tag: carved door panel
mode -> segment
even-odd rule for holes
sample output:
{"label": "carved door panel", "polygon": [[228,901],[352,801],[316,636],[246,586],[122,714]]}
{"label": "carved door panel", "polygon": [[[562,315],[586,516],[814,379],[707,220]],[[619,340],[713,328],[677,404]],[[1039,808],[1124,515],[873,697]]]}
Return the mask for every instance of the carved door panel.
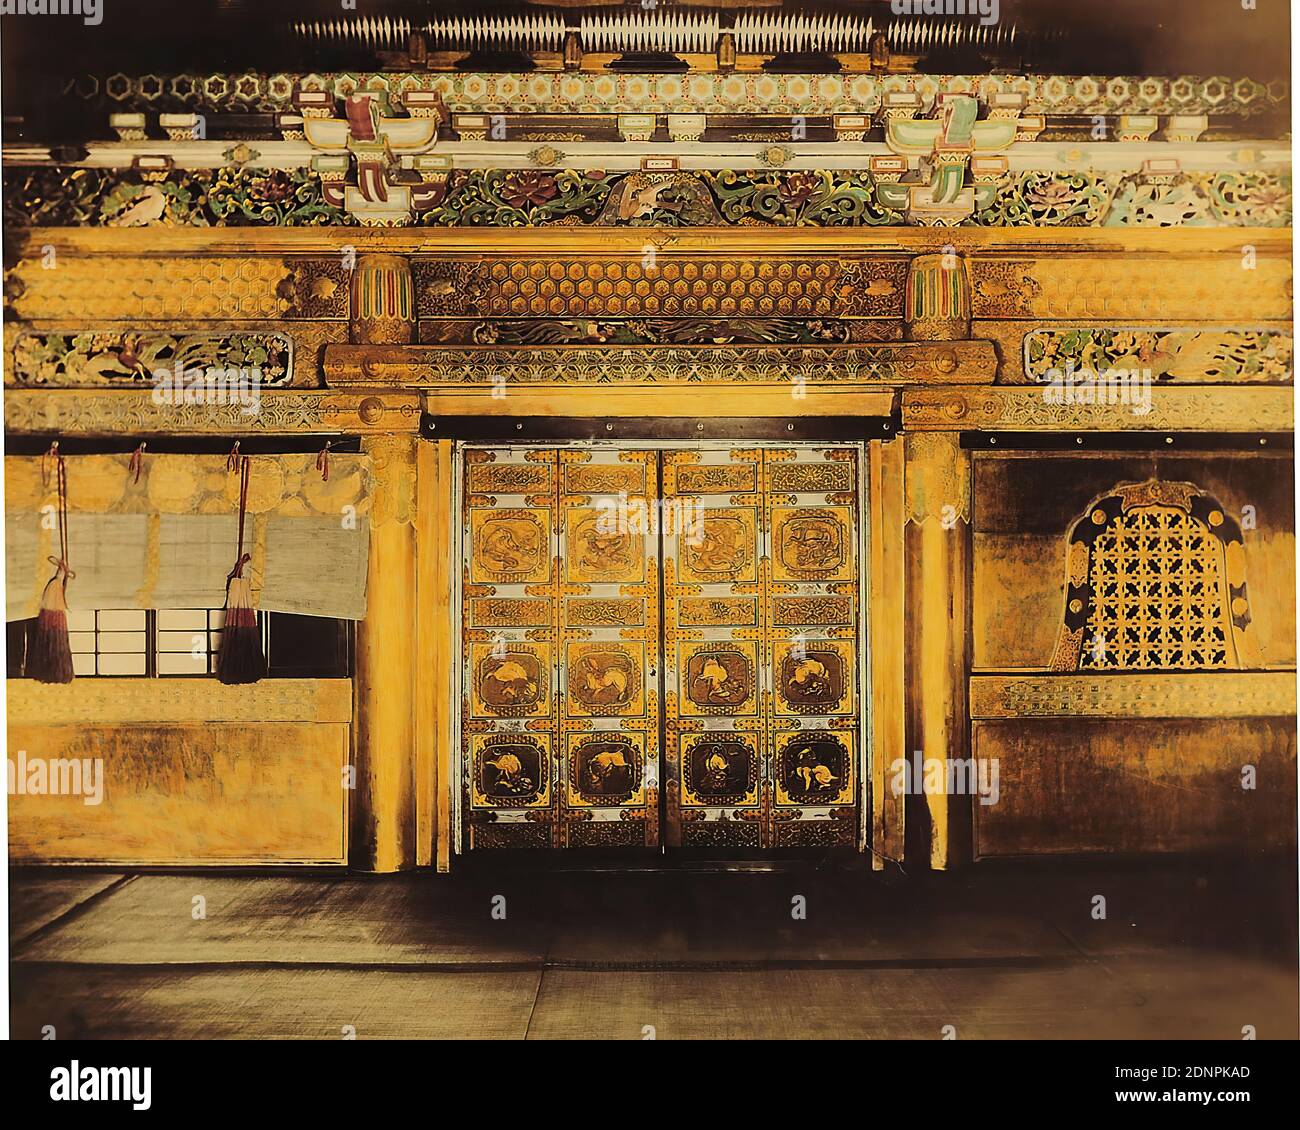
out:
{"label": "carved door panel", "polygon": [[852,845],[857,842],[860,782],[859,632],[861,616],[859,450],[792,446],[787,448],[671,451],[664,454],[663,485],[666,513],[678,519],[664,524],[665,736],[666,843],[671,847],[752,848]]}
{"label": "carved door panel", "polygon": [[659,572],[657,532],[651,519],[657,488],[657,455],[648,451],[505,447],[465,452],[462,605],[463,610],[462,817],[468,847],[656,846],[659,842]]}
{"label": "carved door panel", "polygon": [[463,481],[462,582],[462,780],[458,823],[465,848],[640,847],[770,848],[851,845],[860,842],[860,739],[861,521],[859,449],[805,446],[706,450],[623,450],[596,446],[466,448]]}

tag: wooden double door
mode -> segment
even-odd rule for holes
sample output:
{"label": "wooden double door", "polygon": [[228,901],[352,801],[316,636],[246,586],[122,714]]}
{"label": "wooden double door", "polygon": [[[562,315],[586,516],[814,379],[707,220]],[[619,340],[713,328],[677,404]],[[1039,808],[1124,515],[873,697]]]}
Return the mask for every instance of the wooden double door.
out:
{"label": "wooden double door", "polygon": [[754,849],[863,844],[863,446],[855,445],[645,447],[577,445],[462,447],[460,792],[457,819],[461,849],[604,847]]}

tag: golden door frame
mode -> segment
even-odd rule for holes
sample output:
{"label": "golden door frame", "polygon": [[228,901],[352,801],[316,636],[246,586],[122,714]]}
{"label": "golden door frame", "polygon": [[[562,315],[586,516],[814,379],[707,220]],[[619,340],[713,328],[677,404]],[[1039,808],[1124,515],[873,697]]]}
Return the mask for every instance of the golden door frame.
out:
{"label": "golden door frame", "polygon": [[[473,812],[492,812],[488,820],[550,828],[545,838],[570,840],[575,831],[590,830],[583,838],[589,845],[611,842],[598,831],[611,820],[629,834],[614,839],[637,839],[637,846],[662,851],[691,847],[680,842],[681,830],[687,820],[693,825],[717,809],[744,808],[747,814],[724,822],[755,829],[760,841],[751,846],[777,851],[783,838],[780,831],[791,821],[797,823],[809,845],[829,842],[818,830],[827,822],[836,827],[853,818],[848,845],[861,852],[874,851],[876,835],[873,804],[885,774],[873,774],[872,747],[874,704],[871,692],[872,650],[871,570],[875,545],[871,509],[872,465],[880,461],[878,437],[780,440],[729,436],[725,438],[686,440],[667,438],[622,439],[522,440],[516,442],[460,440],[453,442],[454,511],[459,535],[452,556],[452,619],[448,627],[457,643],[453,666],[457,675],[457,702],[469,701],[468,708],[453,712],[453,748],[455,763],[449,789],[451,853],[469,855]],[[804,452],[785,467],[819,466],[816,455],[835,463],[851,453],[853,555],[852,559],[853,613],[847,638],[840,628],[815,629],[808,645],[853,655],[852,672],[847,672],[839,705],[829,714],[847,716],[841,721],[821,719],[814,731],[830,725],[842,740],[844,787],[836,797],[819,799],[810,795],[796,808],[780,808],[779,785],[776,752],[780,738],[806,732],[810,740],[820,735],[770,713],[775,707],[775,689],[752,688],[754,722],[747,724],[742,718],[724,729],[702,729],[686,715],[704,715],[704,710],[682,711],[680,718],[671,701],[659,702],[677,686],[677,679],[668,677],[677,670],[683,656],[672,652],[679,624],[666,605],[683,580],[673,574],[683,566],[677,541],[682,529],[674,530],[671,518],[641,532],[645,543],[643,570],[653,569],[654,579],[647,573],[630,587],[620,585],[619,598],[648,599],[647,609],[653,611],[657,623],[641,622],[640,632],[625,628],[602,644],[576,644],[568,639],[571,634],[590,635],[567,619],[565,595],[590,590],[590,584],[577,584],[562,560],[561,575],[545,583],[553,590],[547,600],[561,602],[550,609],[542,643],[537,631],[519,631],[542,622],[536,618],[516,625],[492,618],[472,630],[468,619],[470,603],[490,605],[482,584],[477,583],[468,548],[476,514],[490,514],[498,497],[520,495],[501,510],[503,516],[526,517],[534,511],[518,511],[517,506],[535,507],[543,505],[533,490],[548,462],[540,457],[555,454],[560,506],[548,524],[559,520],[566,531],[572,511],[562,502],[570,488],[567,473],[582,469],[658,467],[665,479],[656,483],[642,479],[635,496],[628,486],[628,496],[656,507],[663,501],[679,498],[669,466],[705,466],[695,461],[703,457],[709,466],[747,467],[761,453],[788,452],[794,447]],[[620,739],[640,745],[643,768],[632,798],[614,802],[613,810],[589,798],[579,803],[572,798],[572,752],[567,748],[576,741],[571,722],[541,726],[548,736],[542,737],[537,727],[555,711],[564,719],[571,711],[561,703],[568,701],[563,672],[569,665],[565,651],[588,646],[627,648],[631,639],[642,639],[645,650],[639,665],[647,707],[637,718],[597,720],[598,738],[616,724]],[[685,804],[677,795],[685,774],[682,751],[675,747],[680,737],[682,747],[697,728],[702,733],[752,735],[753,797],[746,801]],[[487,658],[486,634],[493,628],[502,629],[492,636],[520,660],[529,654],[547,659],[547,670],[560,673],[559,683],[546,693],[537,695],[529,708],[481,705],[473,674]],[[538,789],[530,800],[508,799],[490,806],[490,797],[479,793],[477,766],[493,745],[514,747],[525,741],[539,749],[539,758],[552,764],[549,789]],[[758,650],[752,661],[756,679],[764,671],[768,680],[775,678],[778,653],[791,647],[786,637],[761,631],[753,637],[738,620],[736,628],[714,628],[718,648],[734,651],[747,646]],[[496,466],[520,470],[535,467],[540,474],[526,476],[529,489],[511,493],[507,486],[473,486],[474,471],[488,472]],[[496,455],[513,448],[522,458],[522,462],[490,463],[474,458],[477,453]],[[567,811],[587,812],[587,822],[579,818],[565,834],[551,826]],[[763,508],[773,505],[763,472],[753,482]],[[526,591],[512,595],[526,603],[540,599],[537,585],[526,585]],[[792,584],[770,577],[773,592],[794,592]],[[766,588],[757,574],[749,585],[739,581],[735,591]],[[835,487],[818,506],[830,505],[843,488]],[[633,591],[652,584],[654,592],[637,597]],[[714,493],[706,490],[699,500],[704,506]],[[764,603],[760,594],[754,594],[756,612]],[[513,487],[521,476],[513,475],[504,481]],[[702,634],[694,646],[705,647],[708,643]],[[763,709],[758,704],[771,695],[773,700]],[[735,491],[724,491],[729,500],[735,504]],[[499,581],[487,585],[498,596]],[[730,851],[727,845],[717,844],[714,851]],[[759,772],[759,762],[767,764],[767,771]],[[709,819],[709,827],[717,828],[717,819]],[[792,494],[783,505],[794,505]],[[583,498],[583,506],[590,507],[591,499]],[[800,507],[817,509],[805,501]],[[773,495],[783,497],[790,488]],[[755,623],[765,623],[765,613]],[[602,712],[583,710],[584,715]],[[571,815],[562,822],[573,823]],[[595,454],[596,462],[586,460]]]}
{"label": "golden door frame", "polygon": [[[418,489],[416,536],[418,557],[416,613],[418,662],[429,675],[418,690],[414,721],[415,862],[446,873],[458,851],[460,830],[458,814],[461,768],[460,727],[461,694],[460,553],[447,553],[447,546],[459,546],[462,498],[457,462],[462,441],[443,436],[415,441],[414,459]],[[905,619],[906,517],[902,437],[866,442],[860,491],[866,503],[860,538],[865,585],[861,696],[865,739],[859,762],[863,774],[862,849],[871,853],[873,870],[902,858],[904,835],[904,797],[887,788],[887,767],[906,757]],[[578,408],[577,397],[583,397],[588,414],[592,400],[583,390],[571,388],[551,400],[551,408]],[[867,393],[877,410],[889,404],[889,392]],[[681,445],[669,439],[654,441],[653,446],[667,448]]]}

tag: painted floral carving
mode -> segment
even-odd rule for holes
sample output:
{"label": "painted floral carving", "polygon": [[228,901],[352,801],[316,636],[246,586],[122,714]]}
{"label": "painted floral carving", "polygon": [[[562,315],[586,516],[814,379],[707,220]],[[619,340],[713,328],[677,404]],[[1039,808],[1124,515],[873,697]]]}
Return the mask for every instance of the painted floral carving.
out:
{"label": "painted floral carving", "polygon": [[152,381],[159,370],[206,368],[259,368],[263,385],[288,385],[292,375],[292,339],[275,332],[178,335],[154,332],[125,332],[110,331],[74,334],[26,333],[18,335],[13,347],[11,376],[14,384],[26,386],[93,386]]}
{"label": "painted floral carving", "polygon": [[1046,381],[1052,369],[1064,370],[1148,369],[1154,381],[1214,383],[1240,382],[1279,383],[1291,380],[1294,350],[1293,335],[1284,332],[1264,331],[1119,329],[1078,327],[1059,330],[1035,330],[1025,336],[1025,371],[1030,381]]}
{"label": "painted floral carving", "polygon": [[1067,174],[1037,172],[1016,175],[1003,181],[989,207],[973,216],[974,223],[987,226],[1088,226],[1096,224],[1106,211],[1118,179],[1083,173]]}
{"label": "painted floral carving", "polygon": [[206,170],[172,171],[164,180],[146,179],[138,172],[106,169],[5,167],[4,176],[6,226],[278,226],[340,225],[356,223],[351,216],[325,202],[318,176],[307,169],[261,170],[233,167]]}
{"label": "painted floral carving", "polygon": [[559,193],[554,176],[530,170],[508,173],[502,183],[501,196],[513,207],[520,208],[528,204],[539,206],[544,205]]}
{"label": "painted floral carving", "polygon": [[[904,213],[882,202],[871,173],[852,170],[635,172],[608,173],[602,170],[452,170],[433,185],[432,205],[417,221],[424,225],[454,227],[628,226],[633,227],[755,226],[879,226],[904,224]],[[306,169],[268,170],[232,167],[170,172],[165,179],[150,179],[130,170],[7,167],[4,174],[6,226],[287,226],[356,224],[354,216],[325,202],[319,176]],[[1273,173],[1193,173],[1158,180],[1133,174],[1040,171],[1003,175],[988,205],[962,222],[971,226],[1204,226],[1275,227],[1291,224],[1291,178]]]}

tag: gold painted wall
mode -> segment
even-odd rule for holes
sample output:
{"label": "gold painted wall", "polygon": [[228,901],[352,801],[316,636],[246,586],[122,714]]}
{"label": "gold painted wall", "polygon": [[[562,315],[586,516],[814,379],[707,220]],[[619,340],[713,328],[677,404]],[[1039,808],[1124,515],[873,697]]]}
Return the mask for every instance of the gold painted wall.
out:
{"label": "gold painted wall", "polygon": [[229,687],[198,679],[84,679],[65,686],[46,686],[26,680],[9,680],[9,758],[15,761],[23,750],[28,760],[102,759],[103,800],[90,806],[78,795],[9,795],[10,860],[15,863],[71,862],[143,865],[244,864],[340,864],[346,861],[351,682],[344,680],[269,680],[252,687]]}
{"label": "gold painted wall", "polygon": [[[1001,797],[996,805],[973,804],[976,857],[1077,853],[1215,852],[1249,856],[1294,844],[1296,730],[1293,717],[1099,720],[1073,717],[1026,721],[1008,720],[978,722],[974,728],[973,756],[999,759]],[[1243,764],[1257,767],[1258,789],[1242,788]]]}

